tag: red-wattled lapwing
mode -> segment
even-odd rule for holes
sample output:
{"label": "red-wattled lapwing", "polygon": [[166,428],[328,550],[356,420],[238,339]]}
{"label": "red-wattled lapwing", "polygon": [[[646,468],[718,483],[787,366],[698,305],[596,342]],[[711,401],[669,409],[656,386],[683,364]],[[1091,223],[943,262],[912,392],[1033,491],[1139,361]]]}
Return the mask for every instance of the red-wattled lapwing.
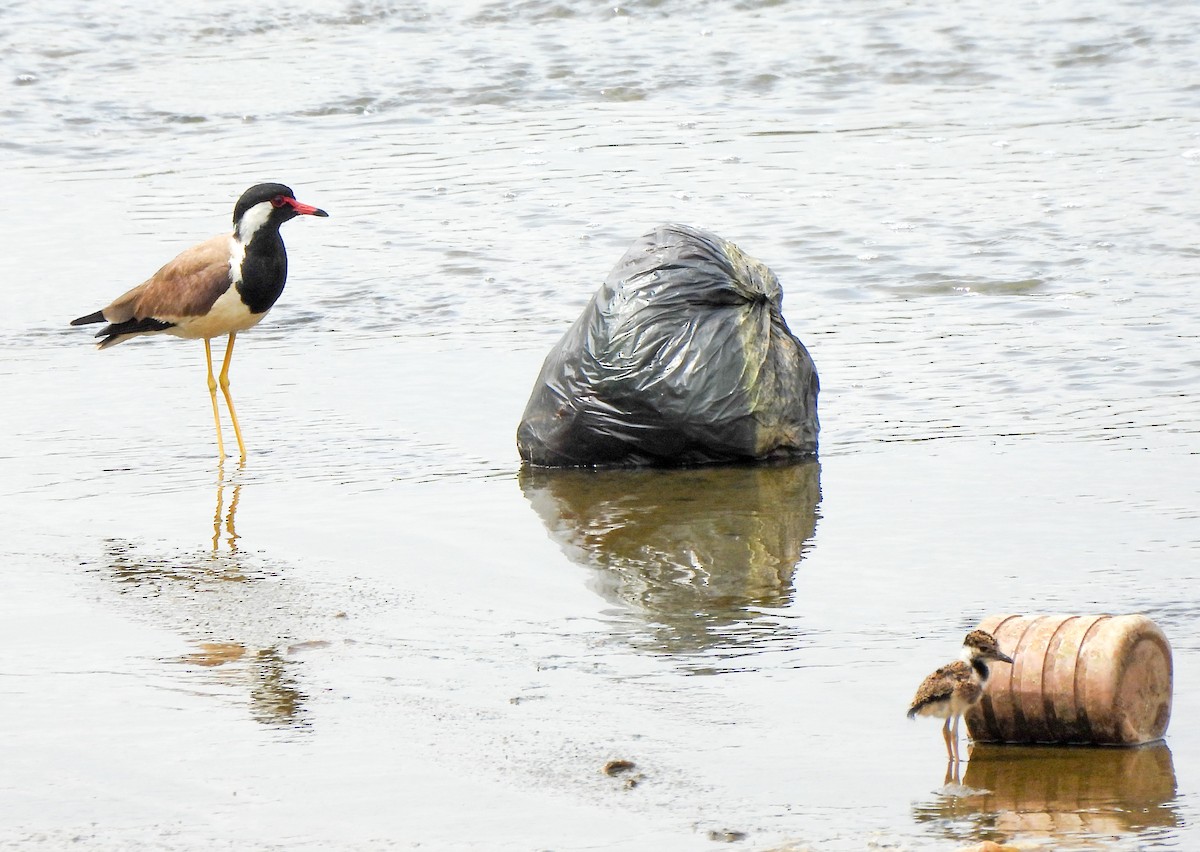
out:
{"label": "red-wattled lapwing", "polygon": [[[259,323],[281,295],[287,276],[287,257],[279,226],[298,215],[328,216],[325,211],[297,201],[291,189],[279,183],[262,183],[245,191],[234,206],[232,235],[217,236],[185,251],[141,284],[133,288],[101,310],[72,321],[71,326],[105,322],[110,323],[95,335],[104,339],[97,345],[102,350],[139,335],[164,333],[182,338],[204,340],[208,371],[208,383],[216,427],[219,457],[225,457],[216,394],[218,382],[226,401],[243,461],[247,455],[230,393],[228,376],[236,334]],[[219,381],[214,378],[210,338],[229,335]]]}
{"label": "red-wattled lapwing", "polygon": [[965,637],[960,659],[942,667],[924,679],[918,690],[907,713],[910,719],[918,715],[945,718],[943,733],[950,760],[957,762],[959,758],[958,737],[958,722],[962,715],[982,698],[984,687],[989,677],[988,660],[1012,664],[1013,660],[1001,652],[997,642],[991,634],[981,630],[974,630]]}

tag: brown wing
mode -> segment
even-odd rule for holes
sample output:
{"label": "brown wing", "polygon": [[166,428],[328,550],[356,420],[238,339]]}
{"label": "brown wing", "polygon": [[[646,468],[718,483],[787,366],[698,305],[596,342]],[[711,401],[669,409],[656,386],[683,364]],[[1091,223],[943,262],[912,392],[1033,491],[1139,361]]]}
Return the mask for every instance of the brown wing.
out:
{"label": "brown wing", "polygon": [[970,665],[960,660],[943,666],[925,678],[916,693],[908,711],[910,718],[927,705],[937,702],[949,700],[956,685],[964,681],[970,681]]}
{"label": "brown wing", "polygon": [[211,239],[190,248],[165,265],[146,281],[117,298],[103,310],[104,318],[111,323],[121,323],[133,319],[182,317],[204,315],[230,285],[230,236],[222,235]]}

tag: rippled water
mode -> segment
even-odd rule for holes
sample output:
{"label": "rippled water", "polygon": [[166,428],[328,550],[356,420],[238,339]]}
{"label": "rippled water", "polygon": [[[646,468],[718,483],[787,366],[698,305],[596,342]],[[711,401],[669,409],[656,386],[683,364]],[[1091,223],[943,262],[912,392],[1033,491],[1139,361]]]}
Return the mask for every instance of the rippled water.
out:
{"label": "rippled water", "polygon": [[[79,4],[0,4],[4,184],[0,359],[0,503],[7,521],[0,585],[0,735],[13,746],[0,767],[0,848],[272,848],[703,849],[734,831],[754,850],[949,849],[985,838],[1124,849],[1195,846],[1194,734],[1200,483],[1200,228],[1195,215],[1200,164],[1200,7],[1188,2],[873,4],[854,2],[464,2]],[[801,468],[590,475],[519,471],[513,434],[541,360],[636,235],[666,220],[710,228],[773,267],[785,289],[785,314],[821,371],[822,462]],[[1019,781],[1053,771],[1068,778],[1130,775],[1057,755],[996,777],[985,754],[958,787],[946,785],[938,732],[902,718],[913,688],[983,613],[1036,610],[1147,612],[1175,645],[1176,702],[1166,750],[1137,764],[1142,787],[1096,786],[1065,800]],[[198,344],[140,340],[99,356],[67,321],[100,306],[190,243],[224,229],[237,194],[264,179],[281,180],[332,216],[286,226],[292,277],[271,317],[239,340],[232,378],[251,459],[217,470]],[[644,780],[631,790],[599,771],[614,756],[635,760]],[[990,787],[990,800],[952,793]]]}

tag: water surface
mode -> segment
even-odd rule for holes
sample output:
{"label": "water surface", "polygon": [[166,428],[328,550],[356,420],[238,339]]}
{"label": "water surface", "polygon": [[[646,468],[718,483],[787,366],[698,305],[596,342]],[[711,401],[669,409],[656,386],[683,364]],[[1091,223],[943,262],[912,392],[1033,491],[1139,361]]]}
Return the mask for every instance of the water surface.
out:
{"label": "water surface", "polygon": [[[0,554],[0,849],[708,849],[726,839],[752,850],[954,849],[979,839],[1107,850],[1194,848],[1198,632],[1200,227],[1197,223],[1199,8],[1190,3],[805,3],[363,2],[111,4],[0,4],[4,184],[0,359],[0,502],[6,522]],[[710,228],[773,267],[785,290],[784,312],[821,372],[822,453],[817,465],[673,472],[521,472],[513,434],[542,359],[637,234],[668,220]],[[987,612],[1146,612],[1172,639],[1177,677],[1173,721],[1165,744],[1135,753],[980,749],[958,777],[948,776],[938,730],[903,718],[912,690]],[[232,376],[250,459],[217,466],[200,345],[171,339],[138,340],[98,355],[68,320],[97,308],[191,243],[226,228],[235,196],[258,180],[282,180],[332,217],[287,225],[291,280],[268,320],[240,338]],[[636,762],[636,786],[601,771],[614,758]]]}

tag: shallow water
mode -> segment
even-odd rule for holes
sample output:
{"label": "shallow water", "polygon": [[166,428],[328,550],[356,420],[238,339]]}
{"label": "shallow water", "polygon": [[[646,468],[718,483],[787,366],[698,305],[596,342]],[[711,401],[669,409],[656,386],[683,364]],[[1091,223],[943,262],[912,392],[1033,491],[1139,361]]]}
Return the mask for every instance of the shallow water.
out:
{"label": "shallow water", "polygon": [[[1194,848],[1198,634],[1200,233],[1194,214],[1200,156],[1198,7],[1189,3],[888,4],[838,3],[353,3],[110,5],[63,3],[0,5],[5,170],[0,339],[0,506],[6,519],[0,589],[0,848],[59,849],[706,849],[725,839],[750,850],[952,849],[981,839],[1113,850]],[[773,267],[785,289],[785,316],[813,355],[822,379],[820,464],[675,472],[521,472],[513,435],[541,360],[636,235],[662,220],[709,227]],[[981,749],[954,780],[935,726],[903,719],[913,688],[987,612],[1146,612],[1175,647],[1175,709],[1165,745],[1133,752]],[[290,286],[265,323],[239,338],[232,380],[251,457],[217,467],[199,344],[143,339],[98,355],[68,322],[135,284],[182,247],[224,228],[237,193],[263,179],[282,179],[332,217],[289,224]],[[635,761],[636,786],[600,771],[614,757]]]}

